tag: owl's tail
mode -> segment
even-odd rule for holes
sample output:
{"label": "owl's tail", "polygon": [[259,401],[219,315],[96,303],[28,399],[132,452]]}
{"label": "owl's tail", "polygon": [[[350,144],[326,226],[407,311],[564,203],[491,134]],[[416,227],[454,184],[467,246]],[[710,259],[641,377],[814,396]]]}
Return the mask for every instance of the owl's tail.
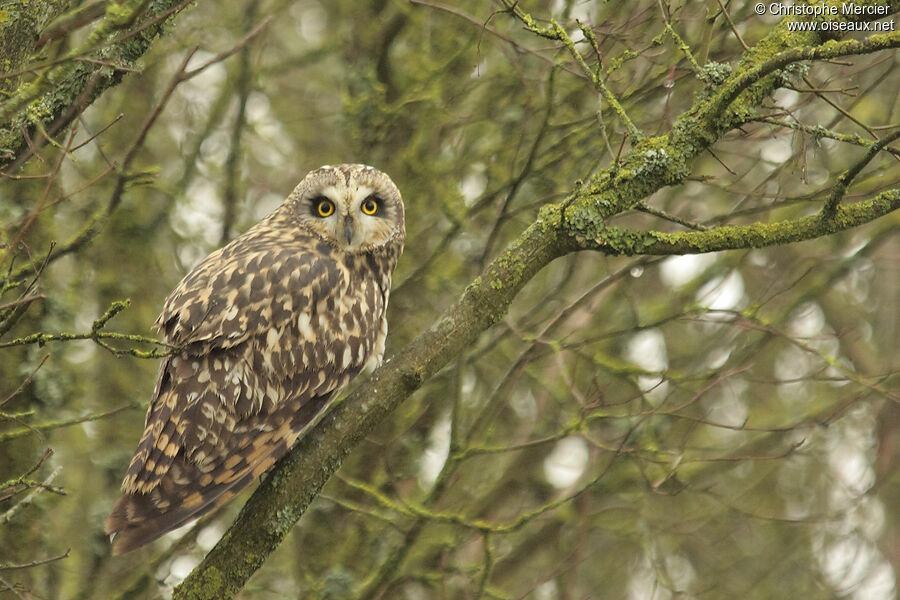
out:
{"label": "owl's tail", "polygon": [[[254,480],[261,472],[256,469],[247,469],[232,481],[200,488],[196,483],[202,475],[194,464],[180,456],[173,463],[170,470],[150,493],[126,493],[117,501],[105,523],[105,532],[111,537],[113,555],[119,555],[138,548],[224,504]],[[266,468],[272,465],[280,456],[266,461]]]}
{"label": "owl's tail", "polygon": [[[125,493],[116,503],[105,524],[105,532],[111,536],[113,555],[119,555],[137,548],[195,519],[225,503],[266,471],[287,452],[299,435],[322,418],[327,401],[334,396],[330,393],[312,398],[295,411],[291,405],[283,407],[283,414],[257,416],[258,424],[248,420],[240,433],[234,431],[216,438],[222,445],[223,451],[200,466],[185,454],[184,448],[179,448],[162,474],[155,470],[151,483],[138,485],[146,479],[139,476],[126,478]],[[281,425],[273,430],[267,423],[280,421]],[[137,471],[148,470],[145,458]]]}

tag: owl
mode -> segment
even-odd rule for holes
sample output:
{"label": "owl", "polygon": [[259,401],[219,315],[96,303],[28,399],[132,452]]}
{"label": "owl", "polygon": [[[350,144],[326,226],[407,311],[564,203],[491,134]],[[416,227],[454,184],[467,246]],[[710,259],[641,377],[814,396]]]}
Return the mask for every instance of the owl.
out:
{"label": "owl", "polygon": [[116,555],[133,550],[227,502],[282,457],[302,433],[320,419],[328,405],[356,375],[381,363],[387,331],[386,313],[393,271],[405,242],[404,206],[398,189],[386,174],[370,166],[351,164],[322,167],[309,173],[277,209],[242,235],[201,261],[171,292],[156,323],[167,343],[179,349],[163,361],[147,415],[145,428],[122,484],[123,493],[104,524]]}

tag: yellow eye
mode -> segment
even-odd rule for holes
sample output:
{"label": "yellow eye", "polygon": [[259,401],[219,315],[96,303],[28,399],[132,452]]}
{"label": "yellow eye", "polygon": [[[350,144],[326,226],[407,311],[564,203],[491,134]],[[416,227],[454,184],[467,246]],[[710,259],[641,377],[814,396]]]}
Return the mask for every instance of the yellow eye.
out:
{"label": "yellow eye", "polygon": [[369,197],[362,203],[361,208],[362,212],[367,215],[372,215],[376,214],[379,208],[379,204],[378,200],[374,197]]}
{"label": "yellow eye", "polygon": [[334,203],[326,198],[320,198],[317,202],[316,207],[316,211],[319,216],[324,218],[328,217],[334,213],[335,209]]}

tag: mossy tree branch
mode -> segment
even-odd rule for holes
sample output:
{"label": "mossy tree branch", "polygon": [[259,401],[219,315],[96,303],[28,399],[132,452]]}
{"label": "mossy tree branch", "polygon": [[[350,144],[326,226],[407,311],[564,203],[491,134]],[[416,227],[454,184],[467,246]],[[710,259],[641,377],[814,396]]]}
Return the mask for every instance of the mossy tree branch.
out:
{"label": "mossy tree branch", "polygon": [[[36,46],[41,32],[51,20],[63,12],[69,4],[68,0],[50,0],[46,2],[26,2],[18,1],[0,3],[0,70],[6,73],[16,72],[27,62]],[[0,80],[0,94],[7,95],[14,91],[19,78],[10,76]]]}
{"label": "mossy tree branch", "polygon": [[[759,117],[754,112],[788,76],[783,70],[799,61],[865,53],[900,47],[900,35],[892,34],[847,42],[830,42],[819,46],[815,34],[793,34],[782,24],[746,54],[737,67],[715,82],[713,88],[677,120],[669,134],[652,138],[632,138],[633,145],[617,165],[599,172],[561,203],[544,207],[535,221],[467,287],[459,300],[428,329],[375,372],[305,436],[260,485],[223,538],[173,594],[176,600],[191,600],[232,598],[281,542],[344,459],[380,421],[505,314],[516,295],[535,274],[554,259],[579,249],[590,248],[617,254],[673,254],[757,247],[812,239],[872,221],[900,207],[900,191],[888,190],[869,200],[835,208],[832,214],[822,214],[779,223],[733,226],[671,234],[655,232],[637,233],[609,227],[604,222],[611,216],[633,208],[662,187],[682,183],[688,175],[694,159],[733,128]],[[553,35],[566,35],[556,28]]]}
{"label": "mossy tree branch", "polygon": [[[116,356],[130,355],[139,358],[157,359],[167,356],[178,349],[154,338],[133,334],[105,331],[106,324],[117,314],[130,306],[130,299],[113,302],[104,314],[94,321],[90,332],[80,333],[72,333],[64,332],[52,334],[39,332],[22,337],[0,343],[0,349],[16,346],[23,346],[36,344],[41,347],[50,342],[64,342],[89,339]],[[161,350],[156,348],[146,351],[132,347],[121,349],[111,346],[107,340],[113,340],[121,342],[131,342],[166,348]]]}
{"label": "mossy tree branch", "polygon": [[582,248],[602,251],[609,254],[628,255],[676,255],[704,253],[736,249],[760,248],[815,239],[871,222],[900,208],[900,190],[889,190],[879,194],[873,199],[844,206],[838,206],[830,216],[812,215],[793,220],[770,223],[757,223],[741,226],[723,226],[704,231],[669,233],[652,231],[642,232],[613,227],[606,227],[597,238],[590,240],[581,238],[579,242]]}
{"label": "mossy tree branch", "polygon": [[[126,2],[109,4],[103,18],[81,46],[72,50],[58,61],[27,65],[30,56],[20,55],[3,66],[1,85],[5,86],[6,96],[0,103],[0,169],[11,170],[24,163],[34,152],[67,126],[107,89],[118,84],[126,72],[133,70],[137,60],[148,50],[151,44],[162,32],[167,21],[190,4],[189,0],[133,0]],[[32,41],[26,48],[34,48],[42,28],[50,19],[16,20],[0,28],[0,40],[8,37],[25,36]],[[35,73],[33,77],[12,89],[12,83],[27,73]],[[35,7],[61,3],[36,2]]]}

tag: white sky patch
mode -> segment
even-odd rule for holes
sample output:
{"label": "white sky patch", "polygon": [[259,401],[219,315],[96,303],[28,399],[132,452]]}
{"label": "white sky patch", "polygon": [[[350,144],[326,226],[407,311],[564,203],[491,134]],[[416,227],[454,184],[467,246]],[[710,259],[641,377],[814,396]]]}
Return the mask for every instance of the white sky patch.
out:
{"label": "white sky patch", "polygon": [[[66,361],[72,364],[84,364],[96,355],[98,346],[91,340],[72,340],[67,346],[68,351],[65,356]],[[80,330],[83,328],[77,328]]]}
{"label": "white sky patch", "polygon": [[848,488],[855,495],[860,495],[866,492],[875,482],[875,473],[864,451],[860,446],[860,441],[844,438],[841,442],[830,448],[828,454],[828,462],[831,470],[844,487]]}
{"label": "white sky patch", "polygon": [[204,174],[208,176],[210,173],[209,165],[223,166],[227,158],[230,141],[230,133],[223,129],[219,129],[210,133],[200,146],[200,153],[202,160],[199,165],[199,170]]}
{"label": "white sky patch", "polygon": [[206,179],[197,179],[190,187],[184,200],[176,203],[170,217],[170,223],[174,231],[186,240],[178,246],[177,252],[180,263],[186,268],[191,268],[206,256],[218,244],[221,231],[222,207],[214,186]]}
{"label": "white sky patch", "polygon": [[319,3],[303,3],[303,9],[296,11],[292,11],[299,20],[299,28],[300,36],[310,44],[318,44],[322,42],[324,38],[327,21],[327,16],[324,10]]}
{"label": "white sky patch", "polygon": [[293,139],[286,133],[287,129],[282,122],[277,119],[273,111],[268,97],[260,92],[252,92],[248,97],[246,105],[248,123],[252,126],[254,131],[263,143],[255,143],[253,147],[254,157],[262,163],[275,168],[281,168],[289,155],[294,153],[295,147]]}
{"label": "white sky patch", "polygon": [[271,119],[271,104],[267,96],[260,92],[254,91],[248,96],[245,108],[246,108],[247,122],[252,125],[256,126],[264,124]]}
{"label": "white sky patch", "polygon": [[820,567],[825,577],[835,589],[836,595],[843,597],[849,597],[855,600],[891,600],[896,598],[896,582],[891,567],[871,542],[864,540],[852,532],[835,540],[821,550],[819,554]]}
{"label": "white sky patch", "polygon": [[471,78],[476,79],[482,76],[486,73],[488,65],[488,61],[486,57],[476,65],[472,72],[470,76]]}
{"label": "white sky patch", "polygon": [[[794,337],[802,339],[811,347],[826,356],[836,357],[846,369],[853,370],[852,364],[845,358],[840,356],[841,349],[839,339],[833,335],[827,325],[824,312],[818,304],[813,302],[807,302],[796,309],[792,314],[788,324],[789,333]],[[833,366],[829,366],[826,374],[830,377],[842,379],[831,383],[839,386],[847,383],[845,374],[839,369]]]}
{"label": "white sky patch", "polygon": [[[626,348],[626,358],[641,368],[650,371],[664,371],[668,366],[667,350],[664,337],[660,331],[655,329],[649,329],[638,333],[630,339]],[[662,400],[668,392],[668,382],[664,382],[662,375],[642,375],[637,378],[638,387],[647,394],[647,399],[651,401]]]}
{"label": "white sky patch", "polygon": [[581,29],[574,29],[570,31],[569,30],[568,34],[573,43],[577,43],[581,42],[585,40],[584,34]]}
{"label": "white sky patch", "polygon": [[668,286],[672,288],[678,288],[688,283],[693,280],[705,271],[716,259],[714,255],[710,254],[697,254],[695,255],[672,256],[664,260],[660,266],[660,276],[663,282]]}
{"label": "white sky patch", "polygon": [[254,221],[258,221],[265,217],[278,207],[284,200],[287,194],[282,195],[274,193],[268,193],[258,200],[252,207]]}
{"label": "white sky patch", "polygon": [[676,590],[686,590],[690,588],[696,579],[696,572],[689,559],[680,555],[668,555],[665,560],[666,571],[669,578]]}
{"label": "white sky patch", "polygon": [[649,561],[645,556],[642,563],[631,576],[628,585],[628,593],[627,598],[630,600],[669,600],[673,597],[670,591],[659,584],[656,574]]}
{"label": "white sky patch", "polygon": [[170,569],[172,576],[179,580],[184,580],[196,566],[200,563],[200,559],[197,557],[189,555],[183,555],[178,557],[174,560]]}
{"label": "white sky patch", "polygon": [[[189,128],[185,127],[180,123],[177,124],[173,123],[169,123],[166,128],[169,134],[175,142],[177,147],[182,147],[186,141]],[[184,168],[182,165],[179,173],[183,172]],[[86,148],[91,146],[89,144]]]}
{"label": "white sky patch", "polygon": [[766,268],[774,265],[775,263],[770,260],[769,254],[764,251],[756,249],[749,252],[747,256],[749,263],[760,268]]}
{"label": "white sky patch", "polygon": [[422,456],[419,471],[419,484],[423,489],[427,489],[434,483],[445,463],[449,453],[451,430],[451,421],[449,413],[442,416],[435,424],[430,432],[428,445]]}
{"label": "white sky patch", "polygon": [[626,355],[629,360],[643,369],[650,371],[663,371],[668,367],[667,351],[664,336],[658,329],[648,329],[635,334],[628,343],[626,350]]}
{"label": "white sky patch", "polygon": [[877,566],[871,568],[867,576],[853,592],[852,596],[853,600],[892,600],[897,598],[897,584],[893,569],[889,563],[885,560],[881,560]]}
{"label": "white sky patch", "polygon": [[871,239],[867,237],[861,237],[851,241],[841,252],[841,257],[848,258],[854,256],[861,250],[867,246]]}
{"label": "white sky patch", "polygon": [[537,417],[537,403],[530,389],[526,389],[525,392],[514,394],[510,401],[511,407],[517,416],[523,420],[531,420]]}
{"label": "white sky patch", "polygon": [[776,358],[773,368],[777,380],[789,382],[778,385],[777,390],[780,397],[791,400],[805,400],[804,390],[805,386],[803,381],[793,381],[806,377],[813,368],[813,363],[809,354],[795,346],[790,346],[781,351]]}
{"label": "white sky patch", "polygon": [[193,243],[185,243],[177,248],[178,261],[185,269],[189,269],[201,262],[209,253],[209,248]]}
{"label": "white sky patch", "polygon": [[885,508],[881,501],[875,496],[869,495],[857,500],[853,510],[848,514],[852,519],[853,526],[863,535],[868,539],[875,540],[881,537],[884,533],[884,529],[886,522]]}
{"label": "white sky patch", "polygon": [[95,422],[87,421],[82,423],[81,422],[81,427],[86,436],[91,439],[95,439],[97,436],[97,425]]}
{"label": "white sky patch", "polygon": [[556,488],[566,488],[572,485],[578,480],[585,470],[589,459],[589,452],[586,442],[580,437],[572,436],[560,440],[544,461],[544,475],[548,482]]}
{"label": "white sky patch", "polygon": [[818,304],[813,302],[808,302],[803,304],[794,311],[789,320],[789,328],[792,335],[797,337],[808,338],[821,334],[825,325],[825,317],[824,313]]}
{"label": "white sky patch", "polygon": [[476,387],[477,379],[474,374],[468,371],[464,371],[461,381],[460,392],[464,400],[472,397]]}
{"label": "white sky patch", "polygon": [[790,159],[793,154],[793,150],[790,138],[777,138],[768,141],[763,144],[760,150],[760,157],[767,162],[777,164],[783,163]]}
{"label": "white sky patch", "polygon": [[[725,380],[719,387],[720,392],[708,412],[708,419],[713,422],[733,427],[739,427],[746,422],[749,412],[747,407],[741,398],[749,385],[745,381],[736,377]],[[715,428],[715,431],[730,434],[733,430]]]}
{"label": "white sky patch", "polygon": [[784,88],[778,88],[773,94],[775,102],[781,106],[787,108],[796,107],[801,99],[801,95],[796,91]]}
{"label": "white sky patch", "polygon": [[722,426],[712,426],[708,428],[709,434],[721,444],[727,444],[731,439],[740,440],[741,432],[737,429],[731,429],[742,427],[747,421],[749,414],[749,409],[743,399],[743,395],[749,386],[747,382],[737,376],[725,380],[711,392],[713,400],[707,411],[706,418],[711,422]]}
{"label": "white sky patch", "polygon": [[733,271],[726,276],[714,278],[702,286],[697,294],[696,299],[699,304],[713,310],[731,310],[739,308],[745,291],[743,279],[737,271]]}
{"label": "white sky patch", "polygon": [[[208,110],[217,96],[216,92],[227,79],[227,69],[223,63],[219,62],[208,67],[197,75],[179,85],[177,90],[190,106],[193,111],[204,112]],[[187,72],[195,69],[212,59],[216,55],[199,49],[192,57],[187,66]],[[173,69],[177,68],[177,63]]]}
{"label": "white sky patch", "polygon": [[212,183],[204,179],[197,179],[189,188],[184,201],[176,203],[172,215],[171,224],[176,233],[187,239],[196,240],[201,240],[210,247],[214,247],[218,242],[221,234],[222,206],[217,192]]}
{"label": "white sky patch", "polygon": [[559,596],[558,585],[555,579],[551,579],[540,584],[534,590],[534,600],[556,600]]}
{"label": "white sky patch", "polygon": [[858,259],[856,265],[851,268],[850,272],[837,283],[836,288],[840,291],[849,295],[857,304],[866,305],[869,301],[870,283],[876,271],[872,262],[867,259]]}
{"label": "white sky patch", "polygon": [[464,176],[460,182],[458,188],[463,197],[464,202],[467,207],[473,206],[477,200],[484,192],[488,182],[484,172],[483,165],[476,165],[474,171]]}
{"label": "white sky patch", "polygon": [[550,14],[561,15],[569,8],[568,18],[572,20],[579,20],[584,23],[589,24],[594,21],[593,3],[585,1],[579,1],[572,3],[567,2],[564,0],[554,0],[551,6]]}
{"label": "white sky patch", "polygon": [[475,239],[469,234],[463,232],[452,241],[450,246],[452,254],[453,253],[460,256],[468,256],[478,244],[477,244]]}
{"label": "white sky patch", "polygon": [[197,536],[196,541],[198,547],[205,551],[211,550],[215,544],[219,541],[224,533],[224,527],[219,523],[212,523],[201,530]]}

